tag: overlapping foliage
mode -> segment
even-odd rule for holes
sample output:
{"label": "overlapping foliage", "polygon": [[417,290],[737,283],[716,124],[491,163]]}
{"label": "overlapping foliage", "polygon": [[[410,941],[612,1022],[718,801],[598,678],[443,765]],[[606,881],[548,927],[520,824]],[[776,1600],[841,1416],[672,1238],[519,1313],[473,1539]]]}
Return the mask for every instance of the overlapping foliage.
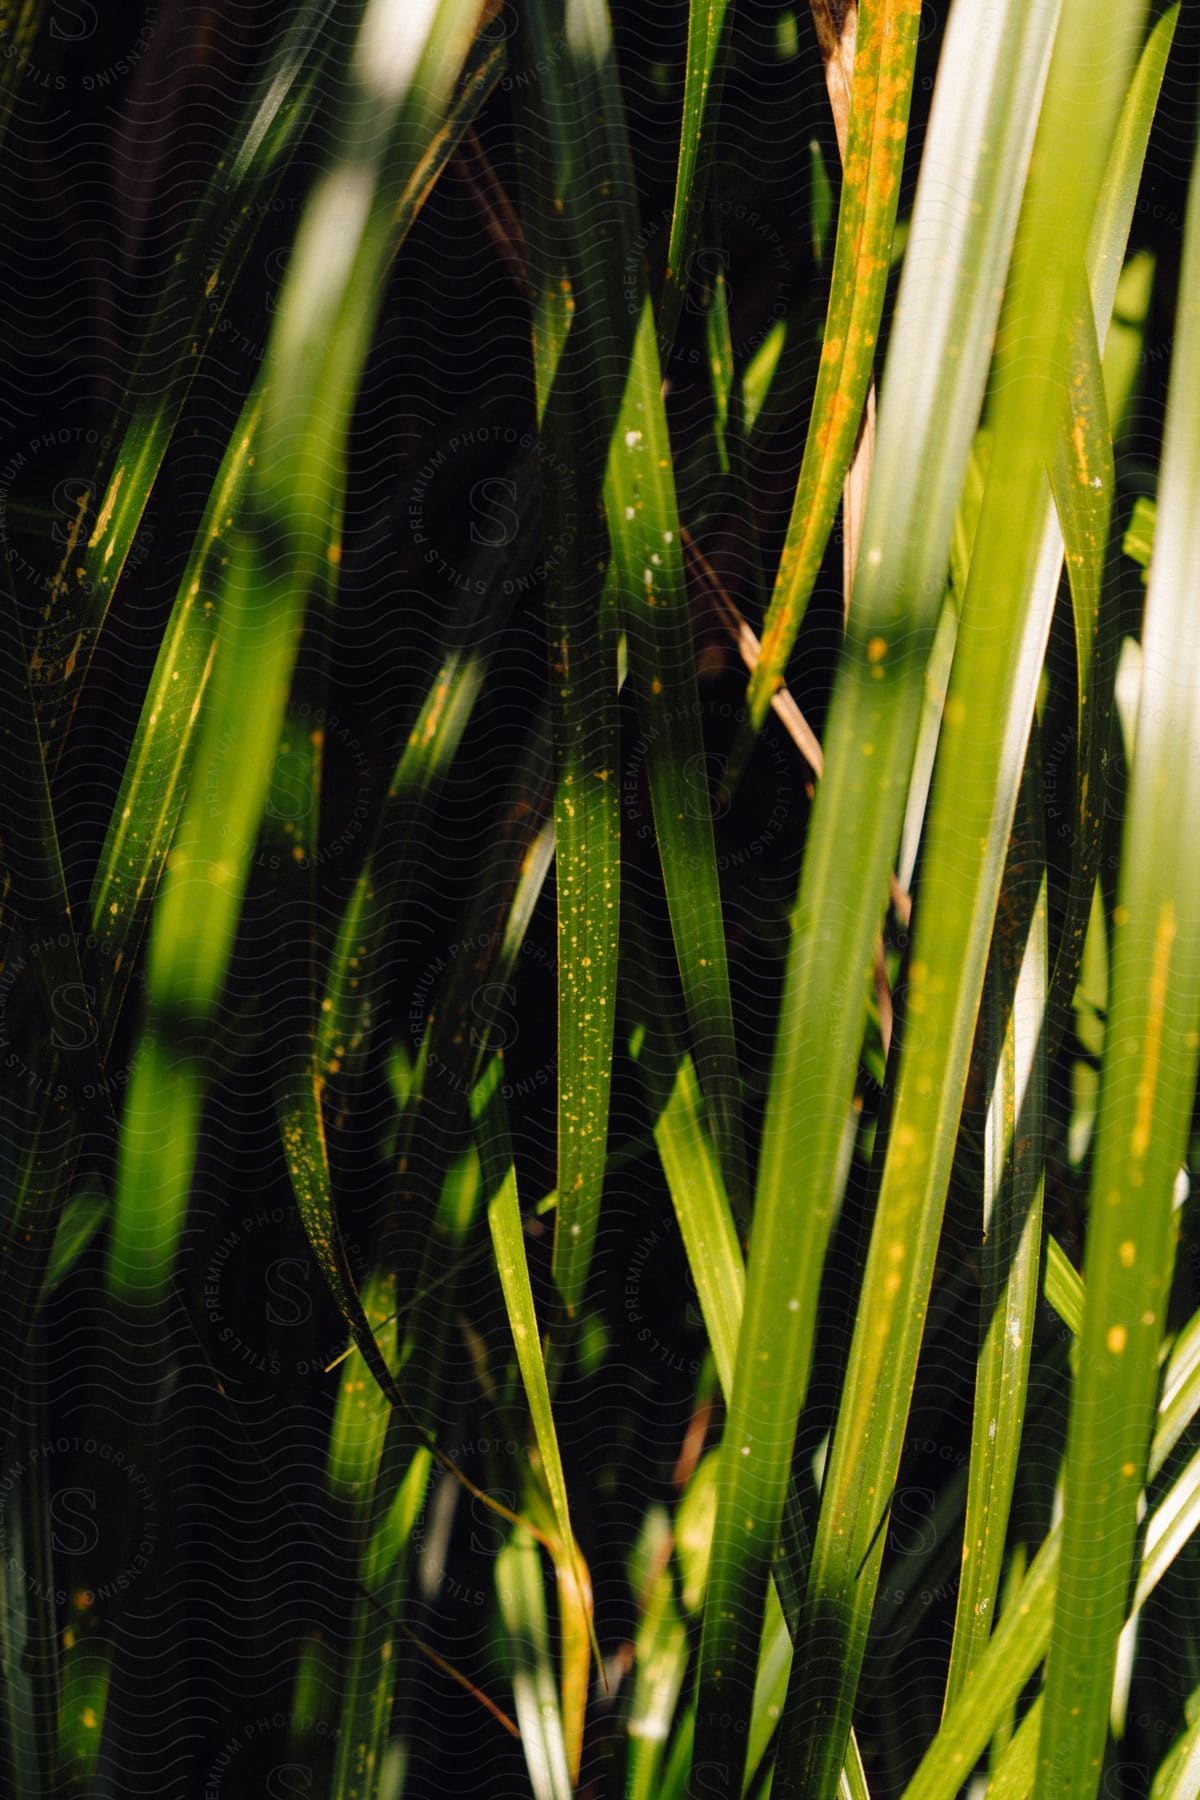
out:
{"label": "overlapping foliage", "polygon": [[[0,1329],[6,1372],[0,1500],[1,1788],[16,1795],[323,1793],[340,1800],[440,1793],[669,1796],[1194,1796],[1200,1783],[1198,1228],[1192,1189],[1200,1019],[1200,207],[1194,23],[1172,3],[882,0],[632,6],[607,0],[294,0],[268,19],[238,0],[68,27],[53,4],[27,0],[0,23],[12,331],[3,532]],[[103,202],[119,239],[96,251],[75,204],[100,166]]]}

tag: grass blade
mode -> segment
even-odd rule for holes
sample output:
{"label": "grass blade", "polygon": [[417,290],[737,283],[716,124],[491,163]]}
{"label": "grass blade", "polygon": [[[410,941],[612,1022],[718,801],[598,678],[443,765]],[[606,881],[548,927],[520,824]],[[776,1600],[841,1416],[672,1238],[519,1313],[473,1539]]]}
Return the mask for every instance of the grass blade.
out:
{"label": "grass blade", "polygon": [[[590,1610],[590,1585],[576,1545],[525,1252],[525,1241],[502,1087],[502,1064],[498,1057],[484,1076],[471,1100],[478,1133],[489,1224],[499,1278],[558,1537],[557,1561],[567,1566],[572,1587],[585,1611],[593,1655],[600,1661]],[[583,1712],[576,1706],[570,1708],[573,1730],[565,1745],[569,1767],[577,1776],[582,1746]]]}
{"label": "grass blade", "polygon": [[1200,649],[1194,612],[1183,599],[1200,576],[1197,486],[1200,475],[1200,423],[1190,399],[1200,378],[1200,159],[1191,183],[1154,550],[1143,631],[1143,683],[1124,845],[1086,1254],[1084,1318],[1066,1458],[1064,1554],[1047,1680],[1046,1714],[1039,1757],[1038,1794],[1092,1795],[1098,1783],[1117,1637],[1123,1622],[1123,1579],[1133,1552],[1139,1477],[1145,1466],[1174,1244],[1173,1189],[1185,1148],[1196,1078],[1200,977],[1193,949],[1200,926],[1193,873],[1198,851],[1194,756],[1178,752],[1200,740]]}
{"label": "grass blade", "polygon": [[842,488],[851,464],[871,378],[890,265],[920,19],[920,0],[888,0],[865,10],[857,30],[848,140],[829,306],[815,396],[788,532],[762,637],[762,655],[747,690],[747,714],[731,756],[727,782],[732,787],[739,780],[778,687],[821,566]]}
{"label": "grass blade", "polygon": [[[606,1156],[620,914],[620,809],[616,607],[605,577],[598,504],[603,475],[603,445],[597,444],[588,357],[586,285],[580,288],[587,235],[596,225],[590,177],[567,156],[573,88],[534,82],[522,117],[523,221],[529,253],[534,368],[544,469],[543,509],[547,542],[570,547],[547,571],[547,621],[556,771],[555,848],[558,903],[558,1207],[554,1244],[554,1274],[569,1317],[580,1305],[597,1229]],[[541,7],[532,8],[528,54],[538,68],[550,53],[551,22]]]}
{"label": "grass blade", "polygon": [[[179,588],[130,753],[91,890],[93,929],[117,940],[124,964],[132,967],[143,938],[189,784],[202,708],[215,657],[218,633],[217,603],[222,566],[229,554],[227,521],[241,509],[249,480],[262,404],[258,389],[249,398],[228,447]],[[117,996],[110,988],[106,993],[106,1015],[115,1017]]]}
{"label": "grass blade", "polygon": [[1000,1596],[1003,1559],[1024,1418],[1038,1291],[1045,1153],[1045,1020],[1047,969],[1045,869],[1041,837],[1040,794],[1035,789],[1038,760],[1028,758],[1020,808],[1001,895],[998,923],[986,982],[983,1022],[995,1069],[987,1116],[983,1269],[971,1457],[964,1529],[963,1559],[945,1700],[947,1709],[969,1678],[992,1628]]}
{"label": "grass blade", "polygon": [[666,268],[658,315],[659,346],[664,365],[668,359],[687,290],[716,145],[721,97],[729,49],[724,29],[730,0],[690,0],[683,105],[675,188]]}

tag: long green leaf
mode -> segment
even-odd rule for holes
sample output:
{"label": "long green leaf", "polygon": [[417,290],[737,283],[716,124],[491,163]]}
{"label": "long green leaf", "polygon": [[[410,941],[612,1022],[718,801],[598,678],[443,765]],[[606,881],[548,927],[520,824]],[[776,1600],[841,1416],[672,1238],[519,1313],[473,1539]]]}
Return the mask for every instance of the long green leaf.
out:
{"label": "long green leaf", "polygon": [[[589,175],[566,150],[573,127],[574,90],[569,82],[532,85],[522,114],[523,214],[530,269],[534,368],[544,469],[543,512],[547,542],[562,548],[547,567],[547,622],[556,769],[555,831],[558,908],[558,1209],[553,1269],[569,1315],[579,1306],[598,1222],[606,1155],[620,915],[620,812],[616,609],[604,578],[604,550],[598,513],[603,466],[588,359],[586,286],[579,288],[584,243],[595,227],[595,195]],[[530,11],[528,55],[538,67],[551,53],[551,21],[539,6]]]}
{"label": "long green leaf", "polygon": [[1040,796],[1035,790],[1039,760],[1029,757],[985,989],[984,1023],[989,1045],[994,1046],[995,1074],[988,1106],[980,1353],[977,1357],[971,1459],[964,1528],[963,1561],[946,1689],[947,1708],[967,1681],[992,1628],[1000,1595],[1002,1565],[1021,1440],[1037,1306],[1045,1155],[1045,1017],[1047,970],[1045,871],[1041,839]]}
{"label": "long green leaf", "polygon": [[740,777],[779,683],[818,575],[836,513],[839,495],[853,456],[872,373],[890,265],[890,253],[898,203],[920,16],[920,0],[886,0],[863,10],[856,37],[848,145],[842,187],[830,302],[816,392],[786,539],[762,636],[761,655],[747,690],[747,714],[732,752],[727,780],[732,787]]}
{"label": "long green leaf", "polygon": [[689,0],[685,82],[674,197],[665,275],[658,314],[659,345],[664,364],[668,360],[688,286],[716,144],[722,90],[730,51],[725,29],[730,0]]}
{"label": "long green leaf", "polygon": [[1200,742],[1200,626],[1186,597],[1200,578],[1200,422],[1193,401],[1200,373],[1200,159],[1196,161],[1189,200],[1154,549],[1143,630],[1143,676],[1114,935],[1108,1021],[1086,1250],[1084,1320],[1066,1458],[1064,1551],[1046,1689],[1046,1712],[1040,1748],[1038,1795],[1093,1796],[1098,1786],[1117,1638],[1123,1620],[1124,1578],[1133,1552],[1139,1479],[1145,1467],[1174,1246],[1173,1189],[1187,1141],[1200,1045],[1200,962],[1196,955],[1200,918],[1194,873],[1200,846],[1195,746]]}
{"label": "long green leaf", "polygon": [[[93,882],[91,896],[93,929],[114,940],[130,970],[136,960],[189,784],[203,703],[215,657],[218,634],[217,598],[220,592],[222,567],[229,554],[228,522],[241,508],[252,469],[262,394],[257,387],[248,400],[226,451],[181,582],[153,674]],[[106,983],[106,1015],[116,1016],[118,994]]]}
{"label": "long green leaf", "polygon": [[[500,1282],[544,1475],[561,1542],[572,1555],[574,1540],[565,1478],[557,1438],[526,1257],[525,1241],[502,1087],[502,1062],[497,1059],[481,1081],[472,1101],[480,1143],[490,1228]],[[577,1585],[583,1586],[577,1571]]]}

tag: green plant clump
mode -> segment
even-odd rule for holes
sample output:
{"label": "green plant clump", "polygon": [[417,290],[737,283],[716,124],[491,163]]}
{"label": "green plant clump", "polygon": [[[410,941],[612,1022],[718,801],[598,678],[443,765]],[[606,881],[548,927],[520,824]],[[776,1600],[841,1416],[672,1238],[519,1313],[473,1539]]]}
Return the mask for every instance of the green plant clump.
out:
{"label": "green plant clump", "polygon": [[18,1799],[529,1796],[534,1800],[1193,1800],[1200,1792],[1200,1114],[1200,31],[1178,0],[280,0],[139,0],[119,9],[18,0],[0,8],[5,350],[0,459],[0,1794]]}

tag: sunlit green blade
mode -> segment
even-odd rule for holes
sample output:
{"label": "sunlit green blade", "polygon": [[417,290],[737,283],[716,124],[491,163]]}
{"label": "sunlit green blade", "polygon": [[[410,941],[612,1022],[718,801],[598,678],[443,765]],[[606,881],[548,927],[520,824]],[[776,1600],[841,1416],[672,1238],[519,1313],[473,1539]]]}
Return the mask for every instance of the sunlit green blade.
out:
{"label": "sunlit green blade", "polygon": [[[1000,1605],[1002,1616],[1015,1603],[1028,1567],[1028,1551],[1026,1543],[1018,1537],[1007,1560]],[[989,1765],[994,1770],[998,1770],[1004,1757],[1011,1747],[1016,1727],[1016,1706],[1003,1713],[991,1737],[989,1749]]]}
{"label": "sunlit green blade", "polygon": [[[581,0],[598,22],[594,69],[595,101],[604,124],[606,163],[618,202],[604,275],[610,287],[620,268],[638,272],[638,309],[631,333],[596,362],[608,385],[603,423],[611,432],[604,496],[613,558],[609,578],[620,597],[628,636],[630,667],[646,758],[657,840],[697,1069],[734,1208],[744,1210],[745,1186],[739,1085],[722,910],[710,813],[696,806],[686,771],[704,766],[693,649],[668,431],[650,303],[636,246],[636,199],[620,100],[610,59],[602,56],[607,24],[601,0]],[[593,305],[606,305],[606,318],[616,320],[616,295],[596,292]]]}
{"label": "sunlit green blade", "polygon": [[[481,947],[477,956],[457,959],[440,994],[415,1069],[405,1071],[398,1162],[406,1187],[419,1177],[424,1194],[436,1196],[465,1154],[467,1099],[487,1052],[492,1019],[483,996],[508,994],[515,964],[550,865],[554,836],[541,822],[547,755],[544,731],[535,730],[510,789],[511,798],[479,881],[478,897],[459,941]],[[335,1300],[381,1391],[396,1402],[399,1396],[370,1339],[340,1237],[321,1106],[322,1081],[309,1039],[283,1082],[280,1113],[286,1155],[296,1198],[314,1253]],[[445,1253],[444,1237],[434,1230],[424,1243],[422,1268],[408,1300],[415,1305],[428,1285],[445,1273],[432,1267]],[[461,1115],[462,1133],[448,1114]]]}
{"label": "sunlit green blade", "polygon": [[1044,1655],[1049,1638],[1058,1568],[1060,1537],[1057,1528],[1034,1559],[1015,1603],[1007,1609],[975,1668],[973,1678],[947,1716],[904,1794],[904,1800],[951,1800],[959,1793],[1001,1718],[1010,1709]]}
{"label": "sunlit green blade", "polygon": [[[669,1098],[656,1119],[654,1131],[700,1305],[723,1396],[728,1399],[735,1382],[737,1345],[743,1310],[745,1273],[732,1211],[717,1161],[705,1130],[699,1090],[691,1060],[682,1058]],[[784,1611],[793,1622],[798,1613],[809,1538],[794,1483],[789,1483],[783,1510],[783,1540],[773,1573]],[[775,1625],[777,1610],[773,1597],[768,1602],[768,1630]]]}
{"label": "sunlit green blade", "polygon": [[1133,1608],[1135,1612],[1153,1590],[1183,1547],[1194,1534],[1200,1522],[1200,1451],[1197,1451],[1173,1483],[1165,1497],[1150,1518],[1138,1574]]}
{"label": "sunlit green blade", "polygon": [[[826,765],[810,822],[766,1118],[737,1375],[726,1428],[714,1567],[705,1613],[697,1720],[697,1759],[728,1770],[724,1792],[739,1788],[752,1662],[801,1404],[807,1387],[821,1271],[836,1208],[840,1153],[853,1092],[879,925],[899,835],[924,688],[925,665],[941,606],[953,523],[982,395],[1001,279],[1010,249],[1054,21],[1052,14],[1014,4],[950,15],[881,400],[872,486],[849,623],[824,740]],[[773,1371],[769,1390],[760,1381],[764,1366]]]}
{"label": "sunlit green blade", "polygon": [[[973,1681],[906,1792],[904,1800],[950,1800],[989,1735],[982,1729],[996,1723],[998,1698],[1013,1699],[1047,1650],[1063,1558],[1062,1524],[1058,1524],[1046,1542],[1019,1596],[1015,1626],[1009,1635],[1005,1619],[996,1637],[1004,1636],[1004,1655],[994,1655],[991,1646],[980,1660]],[[1198,1452],[1173,1484],[1149,1520],[1143,1557],[1132,1602],[1133,1612],[1147,1600],[1200,1522],[1200,1456]],[[1045,1757],[1029,1745],[1042,1734],[1049,1689],[1039,1696],[1029,1721],[1025,1722],[1003,1758],[1015,1790],[1027,1761],[1037,1768]]]}
{"label": "sunlit green blade", "polygon": [[832,530],[841,489],[852,459],[872,373],[890,265],[890,251],[899,197],[920,14],[920,0],[883,0],[861,12],[857,31],[846,165],[843,176],[829,310],[816,391],[787,536],[762,637],[761,658],[748,686],[748,712],[732,754],[728,779],[732,786],[741,776],[798,633]]}
{"label": "sunlit green blade", "polygon": [[730,0],[690,0],[682,117],[666,271],[658,313],[659,344],[664,363],[668,360],[689,282],[717,140],[721,97],[730,50],[725,26]]}
{"label": "sunlit green blade", "polygon": [[378,303],[378,281],[390,258],[396,208],[443,114],[468,45],[469,26],[451,5],[426,0],[401,18],[387,0],[372,0],[363,18],[346,81],[347,126],[341,157],[317,184],[296,240],[266,357],[260,443],[241,528],[234,531],[219,612],[222,636],[193,779],[159,900],[148,960],[149,1010],[143,1057],[135,1070],[122,1136],[109,1274],[114,1293],[155,1299],[166,1290],[186,1209],[204,1081],[196,1046],[217,1008],[279,735],[307,598],[336,557],[346,435]]}
{"label": "sunlit green blade", "polygon": [[149,948],[149,1014],[123,1123],[110,1267],[114,1292],[151,1296],[166,1290],[186,1207],[204,1078],[197,1051],[203,1029],[216,1013],[282,721],[298,634],[289,581],[271,573],[248,537],[234,543],[222,601],[222,639],[191,787],[158,904]]}
{"label": "sunlit green blade", "polygon": [[[1178,0],[1163,5],[1149,31],[1114,132],[1102,195],[1091,225],[1087,257],[1097,323],[1111,318],[1125,261],[1130,225],[1138,202],[1147,146],[1180,13]],[[1102,349],[1105,345],[1106,332],[1099,330]]]}
{"label": "sunlit green blade", "polygon": [[[1123,380],[1106,355],[1103,383],[1098,378],[1093,326],[1084,309],[1074,322],[1070,374],[1071,434],[1059,446],[1050,464],[1052,491],[1064,539],[1075,626],[1077,681],[1075,811],[1058,829],[1070,833],[1072,849],[1065,913],[1052,976],[1048,1033],[1051,1055],[1065,1030],[1082,961],[1100,853],[1104,806],[1104,771],[1118,644],[1114,595],[1103,605],[1110,505],[1115,482],[1107,413],[1124,413],[1137,366],[1126,366]],[[1120,117],[1087,250],[1095,321],[1105,326],[1115,303],[1122,258],[1179,11],[1178,5],[1167,6],[1150,31]]]}
{"label": "sunlit green blade", "polygon": [[1039,1694],[1007,1746],[988,1787],[988,1800],[1025,1800],[1032,1791],[1036,1775],[1037,1742],[1040,1729],[1043,1701]]}
{"label": "sunlit green blade", "polygon": [[768,398],[773,392],[773,385],[789,333],[789,321],[780,319],[773,327],[743,373],[742,388],[746,432],[749,438],[754,431]]}
{"label": "sunlit green blade", "polygon": [[986,475],[989,444],[987,430],[981,429],[971,452],[951,542],[949,588],[941,613],[926,673],[925,692],[907,800],[899,855],[896,866],[897,878],[907,893],[913,884],[927,808],[958,627],[958,613],[966,587]]}
{"label": "sunlit green blade", "polygon": [[418,1449],[405,1469],[386,1478],[391,1503],[364,1565],[362,1577],[373,1599],[359,1602],[345,1677],[346,1683],[331,1792],[335,1800],[374,1800],[378,1792],[379,1772],[388,1741],[394,1682],[393,1658],[397,1633],[392,1620],[401,1607],[410,1571],[409,1546],[426,1492],[430,1465],[428,1452]]}
{"label": "sunlit green blade", "polygon": [[511,1663],[515,1706],[534,1800],[571,1800],[573,1785],[570,1778],[548,1634],[541,1565],[536,1543],[525,1533],[517,1531],[495,1560],[496,1590],[505,1631],[505,1648]]}
{"label": "sunlit green blade", "polygon": [[1196,1312],[1176,1340],[1166,1364],[1151,1459],[1152,1469],[1163,1462],[1179,1441],[1191,1420],[1200,1408],[1200,1312]]}
{"label": "sunlit green blade", "polygon": [[[180,585],[136,733],[92,887],[92,926],[121,951],[121,967],[132,968],[147,924],[188,787],[203,705],[218,642],[218,599],[230,549],[228,523],[241,509],[252,470],[262,393],[257,387],[250,397],[229,444]],[[120,982],[114,980],[105,993],[105,1017],[115,1022]]]}
{"label": "sunlit green blade", "polygon": [[[284,38],[265,68],[259,88],[201,200],[149,326],[123,410],[130,415],[110,471],[103,469],[104,497],[60,571],[52,595],[54,606],[39,640],[39,690],[47,720],[51,761],[55,762],[109,602],[133,546],[169,444],[206,347],[220,326],[226,303],[277,185],[325,96],[336,39],[332,0],[307,0],[289,21]],[[434,134],[395,213],[398,238],[421,204],[499,76],[503,55],[501,45],[478,44],[467,77],[442,129]]]}
{"label": "sunlit green blade", "polygon": [[1197,1070],[1200,968],[1194,951],[1200,926],[1194,872],[1200,848],[1196,758],[1179,750],[1195,743],[1200,722],[1200,631],[1188,596],[1200,578],[1200,507],[1197,502],[1200,424],[1193,398],[1200,378],[1200,161],[1196,162],[1189,199],[1154,548],[1143,630],[1143,676],[1113,941],[1112,973],[1085,1264],[1086,1304],[1066,1457],[1064,1549],[1039,1759],[1038,1794],[1094,1795],[1103,1751],[1114,1656],[1123,1613],[1123,1576],[1133,1552],[1139,1485],[1150,1441],[1158,1358],[1174,1252],[1173,1188],[1187,1141]]}
{"label": "sunlit green blade", "polygon": [[[229,561],[231,523],[241,516],[254,466],[262,408],[262,382],[251,393],[225,455],[182,580],[150,686],[92,888],[93,931],[103,935],[113,974],[103,985],[105,1022],[111,1031],[138,950],[186,794],[197,743],[202,706],[214,660],[223,572]],[[469,712],[487,661],[472,655],[481,618],[467,617],[461,642],[451,649],[389,790],[389,805],[400,806],[400,794],[418,804],[452,752]],[[376,995],[366,964],[378,940],[363,905],[371,889],[373,861],[369,860],[347,911],[332,964],[328,1007],[322,1009],[318,1061],[326,1073],[335,1047],[365,1036],[354,1011],[368,1008]],[[409,180],[394,211],[395,246],[403,239],[488,90],[490,62],[458,94],[446,120]],[[388,819],[377,834],[391,843],[394,822]],[[361,979],[354,961],[364,936]],[[499,578],[492,558],[488,588]],[[519,539],[513,557],[524,555],[525,543]],[[386,919],[378,926],[378,937],[386,937]]]}
{"label": "sunlit green blade", "polygon": [[[719,503],[727,506],[731,526],[739,538],[753,610],[757,617],[763,609],[764,582],[752,488],[742,378],[736,365],[731,326],[730,288],[723,269],[718,268],[705,314],[705,334],[714,411],[713,450],[718,476]],[[686,529],[682,539],[694,569],[699,550]]]}
{"label": "sunlit green blade", "polygon": [[280,1119],[284,1151],[297,1204],[320,1271],[375,1382],[390,1400],[397,1401],[397,1389],[376,1343],[356,1287],[338,1225],[319,1096],[311,1081],[306,1084],[299,1069],[284,1079],[280,1101]]}
{"label": "sunlit green blade", "polygon": [[1076,1336],[1081,1329],[1083,1314],[1083,1283],[1057,1239],[1050,1235],[1048,1239],[1044,1287],[1046,1300]]}
{"label": "sunlit green blade", "polygon": [[[502,1060],[497,1057],[486,1071],[472,1098],[495,1262],[538,1449],[538,1455],[555,1522],[561,1555],[570,1564],[576,1595],[590,1599],[590,1586],[576,1545],[526,1256],[524,1232],[504,1099]],[[566,1742],[569,1767],[578,1771],[581,1738]],[[589,1617],[593,1651],[599,1662],[599,1651]],[[582,1714],[574,1721],[581,1733]]]}
{"label": "sunlit green blade", "polygon": [[[1090,302],[1082,281],[1088,223],[1101,193],[1106,160],[1141,22],[1124,7],[1101,38],[1076,0],[1069,0],[1061,16],[1011,277],[996,369],[989,473],[960,620],[923,857],[899,1071],[878,1203],[837,1428],[824,1486],[797,1666],[803,1674],[790,1695],[780,1755],[788,1776],[782,1793],[829,1792],[840,1764],[869,1626],[929,1296],[1002,869],[1053,611],[1055,583],[1042,580],[1043,565],[1059,556],[1059,541],[1047,521],[1045,469],[1065,414],[1072,322]],[[844,1647],[840,1656],[814,1660],[810,1647],[836,1633]]]}
{"label": "sunlit green blade", "polygon": [[[382,1789],[380,1769],[393,1748],[389,1741],[398,1633],[412,1639],[406,1623],[414,1528],[424,1503],[432,1464],[430,1446],[415,1442],[426,1430],[413,1422],[418,1411],[437,1420],[450,1338],[445,1327],[455,1305],[455,1291],[444,1288],[410,1313],[402,1341],[397,1322],[395,1276],[376,1272],[364,1287],[362,1301],[371,1333],[386,1364],[387,1384],[364,1380],[364,1365],[355,1352],[344,1376],[330,1449],[330,1488],[357,1509],[362,1547],[358,1574],[366,1593],[353,1618],[333,1791],[340,1800],[373,1800]],[[453,1268],[475,1223],[482,1190],[478,1158],[470,1147],[447,1173],[431,1232]],[[398,1411],[391,1410],[388,1393],[409,1386],[415,1353],[420,1355],[422,1390]],[[445,1455],[434,1449],[438,1461],[482,1503],[492,1505]],[[456,1678],[454,1670],[425,1646],[435,1665]],[[501,1507],[510,1523],[515,1515]]]}
{"label": "sunlit green blade", "polygon": [[[555,824],[558,913],[558,1207],[554,1244],[554,1275],[569,1315],[581,1301],[598,1222],[606,1154],[620,917],[620,809],[616,606],[605,580],[598,500],[604,470],[586,338],[588,285],[581,264],[597,201],[589,172],[568,149],[577,124],[569,109],[579,103],[570,80],[547,82],[534,78],[522,112],[522,208],[530,271],[534,366],[543,468],[543,516],[547,543],[561,547],[547,566],[547,625],[556,771]],[[526,54],[538,65],[552,52],[552,9],[533,6]]]}
{"label": "sunlit green blade", "polygon": [[964,1529],[963,1555],[945,1703],[947,1708],[969,1679],[997,1615],[1004,1549],[1021,1442],[1037,1303],[1045,1155],[1045,1023],[1047,968],[1045,873],[1037,758],[1029,757],[986,980],[982,1020],[993,1074],[986,1126],[983,1269],[980,1302],[981,1347],[976,1364],[971,1457]]}
{"label": "sunlit green blade", "polygon": [[723,1393],[732,1392],[744,1294],[744,1265],[728,1197],[704,1127],[700,1094],[691,1060],[682,1059],[670,1096],[655,1122],[655,1136],[680,1228]]}

